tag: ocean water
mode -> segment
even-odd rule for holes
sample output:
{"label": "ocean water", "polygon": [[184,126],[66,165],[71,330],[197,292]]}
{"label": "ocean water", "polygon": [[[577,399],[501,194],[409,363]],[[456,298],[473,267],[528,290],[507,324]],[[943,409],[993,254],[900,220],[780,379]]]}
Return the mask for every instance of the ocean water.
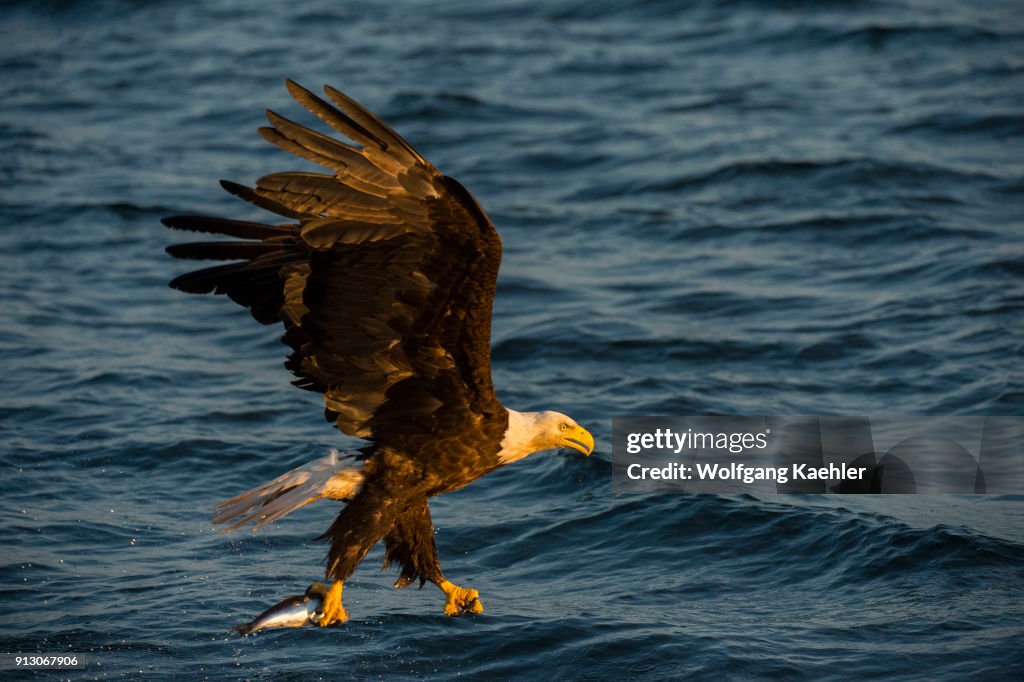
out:
{"label": "ocean water", "polygon": [[[668,678],[785,678],[1020,679],[1024,668],[1024,497],[612,495],[609,451],[611,416],[665,414],[862,414],[1015,415],[1024,410],[1024,16],[1018,2],[863,1],[851,2],[524,0],[366,3],[48,1],[0,4],[0,292],[0,465],[0,652],[78,653],[89,665],[71,679]],[[277,330],[260,327],[229,301],[172,292],[165,283],[188,266],[165,257],[163,246],[181,238],[158,224],[168,213],[205,212],[258,220],[265,216],[218,190],[219,177],[249,183],[265,173],[306,167],[258,138],[264,107],[307,121],[282,87],[286,76],[314,88],[329,82],[367,104],[476,195],[504,236],[505,255],[494,319],[494,376],[507,406],[566,411],[594,432],[600,447],[591,459],[566,453],[532,457],[432,503],[438,543],[448,577],[479,589],[487,611],[479,617],[446,619],[437,590],[393,590],[375,549],[346,589],[349,624],[236,636],[227,629],[321,576],[324,546],[312,540],[333,518],[332,503],[312,505],[264,532],[219,536],[209,523],[213,504],[349,442],[322,421],[318,396],[291,389]]]}

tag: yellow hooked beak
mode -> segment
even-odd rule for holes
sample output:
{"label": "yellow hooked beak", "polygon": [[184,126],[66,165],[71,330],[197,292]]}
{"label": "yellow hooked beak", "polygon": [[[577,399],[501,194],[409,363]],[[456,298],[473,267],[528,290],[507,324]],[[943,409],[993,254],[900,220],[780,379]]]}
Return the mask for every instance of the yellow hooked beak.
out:
{"label": "yellow hooked beak", "polygon": [[595,447],[595,442],[593,436],[584,428],[578,426],[568,430],[563,433],[559,442],[559,447],[566,447],[574,449],[585,455],[590,455]]}

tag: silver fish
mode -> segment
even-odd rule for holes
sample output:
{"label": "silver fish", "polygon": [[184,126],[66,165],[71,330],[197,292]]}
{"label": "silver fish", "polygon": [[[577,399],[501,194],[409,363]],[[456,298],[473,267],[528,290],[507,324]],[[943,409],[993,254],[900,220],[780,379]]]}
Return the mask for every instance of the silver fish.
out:
{"label": "silver fish", "polygon": [[265,611],[248,623],[238,625],[232,629],[243,636],[265,628],[286,627],[300,627],[307,624],[316,623],[319,617],[316,611],[321,607],[322,599],[317,595],[290,595]]}

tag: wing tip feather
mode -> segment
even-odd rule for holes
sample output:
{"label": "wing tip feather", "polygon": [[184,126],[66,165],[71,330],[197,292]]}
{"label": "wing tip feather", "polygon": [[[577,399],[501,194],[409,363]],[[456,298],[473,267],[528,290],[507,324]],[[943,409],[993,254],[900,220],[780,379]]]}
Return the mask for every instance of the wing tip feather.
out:
{"label": "wing tip feather", "polygon": [[226,179],[220,179],[219,182],[220,186],[226,191],[236,196],[248,189],[246,186]]}

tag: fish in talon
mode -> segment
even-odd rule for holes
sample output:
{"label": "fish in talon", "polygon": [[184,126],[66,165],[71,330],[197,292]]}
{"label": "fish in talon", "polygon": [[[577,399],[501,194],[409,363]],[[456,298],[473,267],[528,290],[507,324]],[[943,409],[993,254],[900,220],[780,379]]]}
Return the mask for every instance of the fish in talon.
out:
{"label": "fish in talon", "polygon": [[323,600],[317,595],[290,595],[265,611],[248,623],[238,625],[232,629],[239,634],[246,635],[262,629],[282,627],[301,627],[308,624],[316,624],[319,618],[318,612]]}

